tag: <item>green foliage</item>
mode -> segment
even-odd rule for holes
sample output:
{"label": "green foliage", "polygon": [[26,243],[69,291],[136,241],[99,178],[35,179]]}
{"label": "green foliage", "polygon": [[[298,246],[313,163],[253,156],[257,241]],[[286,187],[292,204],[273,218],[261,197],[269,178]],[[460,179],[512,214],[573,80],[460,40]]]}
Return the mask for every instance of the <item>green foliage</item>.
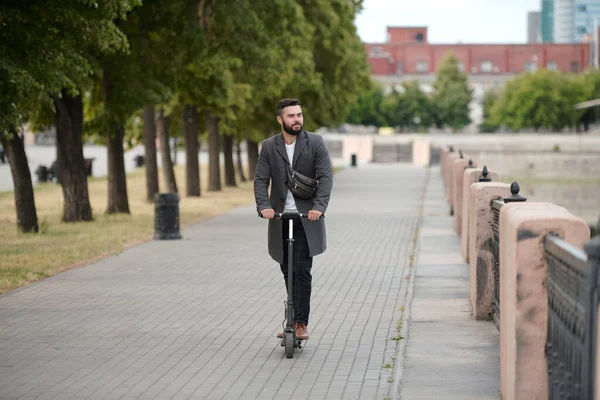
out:
{"label": "green foliage", "polygon": [[469,109],[469,105],[472,100],[472,90],[469,88],[466,74],[462,72],[458,69],[458,61],[454,54],[449,53],[444,59],[437,73],[436,80],[434,83],[434,94],[433,98],[440,123],[437,123],[451,127],[455,132],[470,124]]}
{"label": "green foliage", "polygon": [[392,101],[392,109],[387,111],[389,125],[412,131],[424,131],[432,125],[433,121],[431,100],[427,94],[423,92],[418,81],[411,81],[409,82],[403,82],[401,86],[401,92],[393,91],[390,97],[396,101]]}
{"label": "green foliage", "polygon": [[496,131],[499,127],[497,123],[492,120],[492,108],[496,102],[500,99],[501,93],[497,90],[491,89],[493,90],[488,90],[484,93],[483,98],[482,104],[483,110],[483,123],[479,127],[479,131],[482,133],[492,133]]}
{"label": "green foliage", "polygon": [[385,102],[385,97],[382,88],[378,85],[373,85],[372,87],[364,91],[359,96],[354,106],[350,111],[348,115],[347,122],[351,124],[362,125],[373,125],[379,127],[388,125],[388,118],[386,118],[390,112],[392,100]]}
{"label": "green foliage", "polygon": [[196,6],[187,0],[144,0],[143,5],[130,12],[127,16],[127,20],[119,22],[119,27],[125,34],[129,44],[129,52],[104,55],[97,60],[103,70],[93,87],[87,116],[86,131],[95,136],[95,142],[102,142],[101,137],[111,132],[118,126],[126,126],[125,136],[131,145],[136,144],[134,139],[141,138],[141,126],[137,123],[139,115],[134,116],[146,104],[168,104],[172,99],[175,89],[176,78],[181,71],[182,65],[199,51],[202,40],[202,33],[196,18]]}
{"label": "green foliage", "polygon": [[90,0],[29,0],[27,1],[3,2],[0,7],[0,89],[0,133],[22,124],[33,114],[43,108],[52,108],[52,101],[50,95],[59,95],[62,89],[75,93],[87,84],[96,66],[87,55],[109,53],[128,49],[125,37],[113,21],[124,17],[128,11],[137,5],[137,0],[105,0],[101,2]]}
{"label": "green foliage", "polygon": [[349,110],[360,94],[369,85],[370,77],[370,69],[363,45],[356,32],[354,20],[361,3],[344,0],[299,0],[298,2],[302,7],[306,19],[315,31],[312,42],[312,49],[316,71],[321,80],[318,93],[303,93],[302,98],[306,97],[310,103],[311,111],[309,115],[314,116],[314,123],[323,126],[329,126],[343,122],[347,115]]}
{"label": "green foliage", "polygon": [[585,83],[585,78],[576,78],[553,71],[544,69],[521,75],[508,82],[504,90],[498,98],[490,100],[493,104],[490,109],[489,124],[495,127],[505,126],[516,132],[522,129],[531,128],[535,130],[544,129],[559,131],[565,128],[575,129],[579,124],[583,113],[574,109],[575,104],[584,100],[593,93]]}
{"label": "green foliage", "polygon": [[389,95],[384,95],[383,87],[373,82],[372,87],[362,93],[350,111],[346,121],[351,124],[366,125],[372,125],[377,127],[390,126],[400,130],[419,131],[424,131],[432,125],[434,121],[430,97],[422,90],[418,81],[402,82],[398,89],[394,88]]}
{"label": "green foliage", "polygon": [[0,5],[0,107],[0,132],[29,121],[41,129],[53,123],[52,95],[59,95],[63,91],[83,95],[85,120],[84,133],[99,143],[116,126],[126,126],[126,138],[131,146],[140,138],[139,111],[145,103],[167,108],[172,118],[172,133],[180,134],[182,106],[195,103],[202,119],[204,109],[220,117],[222,132],[259,140],[277,128],[274,105],[282,97],[298,97],[305,108],[307,130],[343,122],[351,106],[369,84],[369,68],[367,57],[354,25],[355,16],[362,8],[362,0],[276,0],[264,2],[165,0],[90,0],[31,0]]}

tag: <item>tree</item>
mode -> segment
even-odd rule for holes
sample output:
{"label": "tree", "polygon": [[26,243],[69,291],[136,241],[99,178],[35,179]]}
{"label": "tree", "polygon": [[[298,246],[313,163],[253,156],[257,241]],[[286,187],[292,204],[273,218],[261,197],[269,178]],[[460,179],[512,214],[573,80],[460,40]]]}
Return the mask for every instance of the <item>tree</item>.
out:
{"label": "tree", "polygon": [[354,20],[362,5],[362,1],[334,0],[299,0],[298,2],[302,7],[305,18],[314,30],[312,42],[312,50],[316,73],[320,78],[319,91],[310,90],[302,94],[303,101],[311,107],[311,113],[307,113],[305,120],[306,126],[330,126],[344,122],[352,106],[360,94],[370,85],[370,69],[367,56],[362,43],[356,32]]}
{"label": "tree", "polygon": [[471,121],[469,115],[469,106],[472,100],[472,90],[469,88],[466,74],[462,72],[458,69],[458,61],[453,53],[449,53],[444,59],[437,73],[436,80],[433,85],[434,89],[433,99],[441,124],[451,127],[455,132],[467,126]]}
{"label": "tree", "polygon": [[[93,70],[93,65],[86,56],[92,52],[107,52],[116,51],[126,46],[126,40],[113,21],[123,16],[137,1],[112,0],[96,3],[85,0],[56,0],[40,1],[33,0],[25,2],[13,2],[0,5],[3,28],[0,33],[0,104],[2,111],[0,118],[0,134],[9,154],[13,155],[12,164],[28,171],[11,168],[15,185],[15,199],[23,199],[23,203],[17,203],[17,213],[34,215],[33,189],[24,150],[12,146],[23,146],[19,141],[12,140],[17,128],[33,115],[37,109],[54,110],[55,105],[59,109],[57,131],[59,147],[63,147],[59,161],[62,184],[65,202],[63,220],[70,221],[91,219],[91,210],[87,193],[87,182],[84,170],[82,150],[78,148],[78,136],[83,131],[77,124],[81,121],[82,109],[69,109],[80,106],[79,91],[86,85]],[[28,218],[26,224],[19,223],[19,228],[24,231],[37,231],[37,218]]]}
{"label": "tree", "polygon": [[[237,68],[232,71],[236,82],[246,85],[248,89],[244,101],[232,108],[232,117],[225,117],[221,123],[222,132],[226,135],[232,135],[239,142],[246,138],[249,167],[249,178],[253,179],[258,153],[258,141],[275,133],[278,127],[275,116],[275,103],[283,97],[298,97],[312,114],[312,105],[304,101],[302,93],[318,90],[319,85],[312,54],[312,35],[314,31],[305,19],[302,8],[293,0],[278,0],[270,2],[258,2],[252,6],[253,18],[245,18],[243,29],[237,30],[239,41],[232,50],[244,65],[255,65],[256,68]],[[224,145],[224,153],[227,158],[228,150]],[[253,41],[248,41],[246,37],[252,37]],[[226,177],[228,171],[226,158]]]}
{"label": "tree", "polygon": [[525,128],[532,128],[537,131],[541,129],[548,129],[559,131],[567,127],[572,129],[577,126],[581,113],[575,110],[574,105],[585,98],[584,86],[577,80],[554,71],[540,70],[534,73],[530,73],[519,76],[508,82],[502,96],[491,108],[491,124],[499,126],[505,125],[515,132]]}
{"label": "tree", "polygon": [[[152,143],[157,125],[161,132],[168,135],[165,129],[170,114],[164,111],[168,108],[174,92],[176,77],[189,54],[189,49],[195,48],[191,43],[193,37],[199,33],[198,26],[192,17],[197,9],[197,3],[186,0],[169,1],[165,0],[146,0],[142,6],[129,13],[126,20],[118,24],[128,38],[130,51],[126,54],[111,54],[103,57],[99,60],[102,70],[102,80],[96,87],[96,93],[102,94],[94,97],[102,106],[91,122],[100,134],[107,138],[109,162],[109,195],[107,213],[129,213],[126,179],[123,156],[123,140],[125,132],[125,126],[131,115],[143,107],[147,107],[144,122],[148,126],[144,130],[147,156],[156,152]],[[150,175],[155,170],[152,164],[148,175],[148,198],[154,197],[150,190],[158,187],[157,177]],[[155,106],[164,118],[157,121],[151,119],[150,111]],[[161,152],[164,159],[169,159],[168,138]],[[172,169],[170,162],[163,162],[163,168]],[[172,171],[168,171],[167,175],[172,179]],[[177,185],[171,182],[171,191]],[[155,129],[151,126],[155,121]]]}
{"label": "tree", "polygon": [[370,125],[379,127],[388,125],[388,121],[386,118],[386,113],[384,110],[384,97],[383,89],[377,85],[373,85],[373,86],[363,91],[358,97],[352,108],[349,111],[346,121],[351,124],[362,125]]}
{"label": "tree", "polygon": [[[579,77],[578,82],[580,86],[584,89],[584,93],[583,102],[600,98],[600,71],[596,70],[591,70]],[[584,125],[584,130],[587,131],[592,122],[598,120],[599,111],[597,107],[585,109],[581,114],[581,116],[578,122]]]}
{"label": "tree", "polygon": [[384,112],[389,123],[389,125],[407,129],[413,131],[425,130],[432,125],[433,121],[431,110],[431,101],[421,88],[418,81],[402,82],[399,92],[394,89],[384,102]]}
{"label": "tree", "polygon": [[492,133],[496,131],[499,127],[492,119],[492,109],[495,104],[499,101],[500,97],[500,92],[492,89],[484,92],[482,104],[483,112],[483,121],[481,125],[480,123],[479,130],[482,133]]}

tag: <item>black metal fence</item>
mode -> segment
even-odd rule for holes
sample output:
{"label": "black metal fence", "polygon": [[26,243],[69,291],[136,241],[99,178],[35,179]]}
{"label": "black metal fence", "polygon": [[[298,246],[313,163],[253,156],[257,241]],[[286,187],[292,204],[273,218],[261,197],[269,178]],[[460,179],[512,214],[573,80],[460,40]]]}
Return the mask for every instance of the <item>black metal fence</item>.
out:
{"label": "black metal fence", "polygon": [[501,208],[505,204],[503,200],[497,199],[492,201],[492,209],[494,213],[494,219],[492,227],[493,233],[493,265],[494,287],[493,316],[493,320],[497,328],[499,329],[500,323],[500,286],[499,282],[500,277],[499,254],[500,247],[499,226],[499,217]]}
{"label": "black metal fence", "polygon": [[[600,355],[596,354],[598,335],[598,312],[600,304],[600,234],[598,234],[583,246],[588,259],[587,264],[587,278],[586,309],[585,313],[586,319],[585,330],[586,328],[585,343],[585,348],[583,360],[583,378],[582,389],[584,398],[592,399],[599,396],[596,392],[600,390],[595,384],[596,370],[600,366],[596,365],[596,357]],[[600,232],[600,219],[596,228],[596,232]]]}
{"label": "black metal fence", "polygon": [[548,373],[549,399],[579,399],[584,398],[582,389],[586,384],[583,371],[589,371],[588,367],[584,365],[584,358],[586,343],[586,309],[585,304],[588,297],[588,280],[587,257],[585,253],[554,235],[549,234],[544,237],[544,247],[547,264],[548,324],[546,351]]}
{"label": "black metal fence", "polygon": [[[494,286],[493,316],[493,320],[497,328],[500,329],[500,260],[499,256],[500,250],[500,210],[506,203],[515,202],[523,202],[527,200],[527,198],[520,195],[520,188],[517,182],[514,180],[510,187],[511,195],[502,199],[494,199],[491,204],[494,215],[494,220],[492,225],[493,235],[493,264]],[[485,168],[486,176],[487,174],[487,168]]]}
{"label": "black metal fence", "polygon": [[412,162],[412,143],[373,143],[373,163],[407,162]]}
{"label": "black metal fence", "polygon": [[596,355],[598,328],[598,308],[600,304],[600,235],[595,236],[592,240],[585,244],[583,251],[571,245],[555,235],[549,234],[544,237],[544,247],[548,270],[547,290],[548,294],[548,328],[546,348],[548,371],[549,399],[593,399],[596,391],[600,389],[595,387]]}

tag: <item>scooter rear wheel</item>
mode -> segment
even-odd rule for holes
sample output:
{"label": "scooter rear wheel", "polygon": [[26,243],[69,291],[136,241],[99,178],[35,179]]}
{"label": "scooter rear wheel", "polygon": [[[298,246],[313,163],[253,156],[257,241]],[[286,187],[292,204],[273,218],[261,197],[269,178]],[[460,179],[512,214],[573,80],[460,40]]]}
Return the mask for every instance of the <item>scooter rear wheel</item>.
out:
{"label": "scooter rear wheel", "polygon": [[285,347],[285,353],[287,358],[291,358],[293,357],[295,341],[293,332],[286,332],[285,335],[284,339]]}

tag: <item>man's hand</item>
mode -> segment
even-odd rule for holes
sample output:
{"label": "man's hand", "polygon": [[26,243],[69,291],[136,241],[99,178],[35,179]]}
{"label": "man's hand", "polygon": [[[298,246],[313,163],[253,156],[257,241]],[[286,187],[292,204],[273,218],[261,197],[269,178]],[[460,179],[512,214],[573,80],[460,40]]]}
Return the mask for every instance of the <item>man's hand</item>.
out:
{"label": "man's hand", "polygon": [[316,221],[317,220],[321,217],[322,213],[316,210],[311,210],[309,211],[308,212],[308,219],[312,221]]}
{"label": "man's hand", "polygon": [[263,218],[269,219],[273,219],[275,214],[274,209],[265,209],[261,211]]}

